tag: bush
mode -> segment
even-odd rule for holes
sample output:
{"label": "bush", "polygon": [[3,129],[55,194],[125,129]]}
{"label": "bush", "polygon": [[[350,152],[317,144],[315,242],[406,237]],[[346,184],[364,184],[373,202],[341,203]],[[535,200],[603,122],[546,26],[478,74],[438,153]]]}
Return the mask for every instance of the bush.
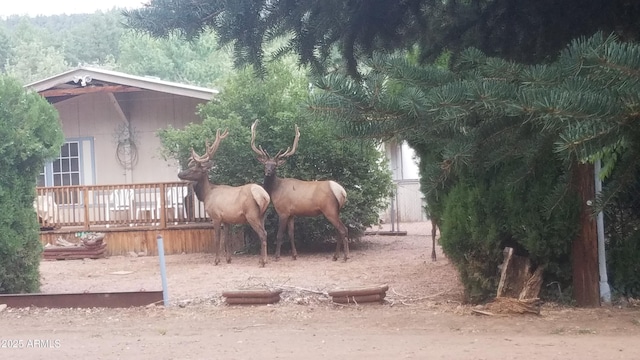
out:
{"label": "bush", "polygon": [[[458,268],[465,290],[466,301],[479,302],[495,295],[500,274],[498,267],[503,261],[502,250],[507,246],[514,248],[517,255],[529,256],[534,266],[545,266],[545,282],[557,281],[563,289],[570,285],[570,245],[577,233],[579,210],[577,196],[567,195],[556,201],[544,201],[555,196],[551,191],[561,175],[561,165],[550,160],[537,166],[531,175],[514,183],[510,179],[506,168],[489,173],[465,177],[456,182],[443,200],[444,210],[442,218],[441,243],[444,251]],[[554,204],[552,208],[547,207],[550,202]]]}
{"label": "bush", "polygon": [[[342,140],[337,137],[333,123],[303,116],[301,105],[308,95],[308,82],[305,75],[292,70],[283,64],[271,67],[263,80],[255,78],[251,71],[240,72],[229,80],[219,98],[203,106],[199,113],[203,120],[202,124],[191,124],[182,130],[167,128],[159,132],[165,155],[179,160],[182,167],[186,167],[192,146],[200,154],[204,153],[205,140],[215,138],[216,129],[228,129],[230,135],[222,141],[214,160],[215,165],[209,175],[213,183],[238,186],[248,183],[263,184],[264,166],[258,162],[250,146],[251,135],[250,128],[255,119],[259,119],[256,143],[272,154],[291,146],[295,135],[294,126],[299,125],[301,134],[297,152],[278,168],[278,177],[292,177],[304,180],[333,180],[341,184],[347,192],[347,202],[341,213],[341,219],[349,229],[351,239],[359,237],[365,228],[377,222],[379,213],[384,207],[391,184],[390,172],[372,140]],[[297,243],[302,245],[324,241],[332,238],[336,234],[333,226],[322,217],[296,219],[295,230]],[[269,239],[275,240],[279,221],[271,206],[265,224]]]}
{"label": "bush", "polygon": [[26,92],[18,82],[8,77],[0,77],[0,145],[0,210],[0,293],[18,293],[39,291],[39,265],[42,248],[39,239],[39,231],[37,219],[33,206],[37,176],[42,170],[46,159],[53,157],[59,151],[63,138],[57,111],[38,94]]}
{"label": "bush", "polygon": [[[628,190],[622,192],[614,198],[604,212],[605,238],[607,239],[606,246],[608,277],[613,291],[620,295],[636,297],[640,297],[640,240],[640,171],[634,171],[632,183]],[[618,184],[614,181],[607,180],[603,185],[606,192],[611,186],[615,188]],[[623,172],[627,169],[617,168],[614,173]]]}

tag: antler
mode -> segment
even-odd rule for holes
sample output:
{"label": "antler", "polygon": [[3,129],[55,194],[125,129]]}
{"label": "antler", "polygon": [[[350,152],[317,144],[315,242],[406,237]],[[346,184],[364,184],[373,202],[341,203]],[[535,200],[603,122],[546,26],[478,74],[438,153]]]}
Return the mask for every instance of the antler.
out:
{"label": "antler", "polygon": [[259,120],[255,120],[251,127],[251,147],[254,152],[258,155],[258,159],[260,162],[264,162],[271,157],[268,154],[261,146],[258,149],[255,145],[255,141],[256,133],[255,129],[257,125],[258,121]]}
{"label": "antler", "polygon": [[286,158],[292,156],[296,151],[298,144],[298,142],[300,135],[299,129],[297,125],[295,125],[295,132],[296,132],[292,148],[288,147],[286,151],[285,152],[281,154],[282,151],[278,152],[274,158],[277,160]]}
{"label": "antler", "polygon": [[207,142],[207,149],[206,153],[209,158],[210,158],[214,155],[218,148],[222,139],[226,138],[228,136],[228,132],[227,128],[221,135],[220,130],[219,128],[216,133],[216,138],[213,144],[210,147]]}
{"label": "antler", "polygon": [[192,147],[191,150],[191,156],[188,165],[190,167],[195,164],[199,164],[201,166],[207,166],[204,164],[208,163],[217,150],[222,139],[226,138],[228,134],[228,130],[226,130],[221,134],[219,128],[216,133],[216,138],[213,144],[209,146],[209,142],[210,141],[206,140],[205,145],[205,155],[198,155]]}

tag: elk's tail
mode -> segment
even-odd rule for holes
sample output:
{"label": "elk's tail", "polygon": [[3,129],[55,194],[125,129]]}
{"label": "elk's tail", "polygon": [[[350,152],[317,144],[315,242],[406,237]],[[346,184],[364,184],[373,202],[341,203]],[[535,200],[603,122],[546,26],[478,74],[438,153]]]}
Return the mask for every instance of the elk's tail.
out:
{"label": "elk's tail", "polygon": [[265,213],[270,202],[270,197],[266,190],[261,186],[254,184],[251,188],[251,192],[254,198],[260,209],[261,214]]}
{"label": "elk's tail", "polygon": [[347,195],[346,191],[341,185],[336,182],[332,181],[328,181],[331,189],[339,204],[339,208],[342,208],[346,201]]}

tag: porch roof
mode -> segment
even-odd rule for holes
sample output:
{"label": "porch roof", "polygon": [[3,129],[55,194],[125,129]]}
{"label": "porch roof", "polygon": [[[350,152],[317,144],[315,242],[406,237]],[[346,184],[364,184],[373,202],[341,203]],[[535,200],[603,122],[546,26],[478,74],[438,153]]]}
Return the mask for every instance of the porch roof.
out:
{"label": "porch roof", "polygon": [[56,98],[67,98],[94,92],[109,92],[114,93],[147,90],[206,100],[211,100],[219,91],[214,89],[195,86],[166,81],[153,77],[138,76],[110,70],[82,66],[42,80],[27,84],[25,88],[32,89],[48,99],[52,100]]}

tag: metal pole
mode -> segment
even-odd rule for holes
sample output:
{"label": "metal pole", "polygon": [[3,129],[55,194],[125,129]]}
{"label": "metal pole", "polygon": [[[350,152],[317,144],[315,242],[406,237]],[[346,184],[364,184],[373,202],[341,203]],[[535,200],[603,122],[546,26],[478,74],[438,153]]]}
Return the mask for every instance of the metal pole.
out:
{"label": "metal pole", "polygon": [[399,233],[400,230],[400,211],[399,202],[398,191],[398,187],[397,185],[395,190],[396,208],[396,228]]}
{"label": "metal pole", "polygon": [[[600,280],[599,284],[601,301],[605,303],[611,303],[611,291],[608,282],[608,278],[606,268],[605,243],[604,232],[604,226],[603,213],[601,210],[597,215],[596,222],[597,227],[598,249],[599,276]],[[601,161],[597,160],[594,165],[595,173],[595,185],[596,195],[600,194],[602,190],[602,184],[600,179]]]}
{"label": "metal pole", "polygon": [[160,269],[163,293],[163,302],[165,307],[169,306],[167,281],[166,274],[165,256],[164,251],[163,238],[161,235],[157,235],[157,241],[158,253],[160,264]]}
{"label": "metal pole", "polygon": [[390,208],[390,212],[391,230],[392,232],[395,231],[395,195],[395,191],[392,191],[391,195]]}

